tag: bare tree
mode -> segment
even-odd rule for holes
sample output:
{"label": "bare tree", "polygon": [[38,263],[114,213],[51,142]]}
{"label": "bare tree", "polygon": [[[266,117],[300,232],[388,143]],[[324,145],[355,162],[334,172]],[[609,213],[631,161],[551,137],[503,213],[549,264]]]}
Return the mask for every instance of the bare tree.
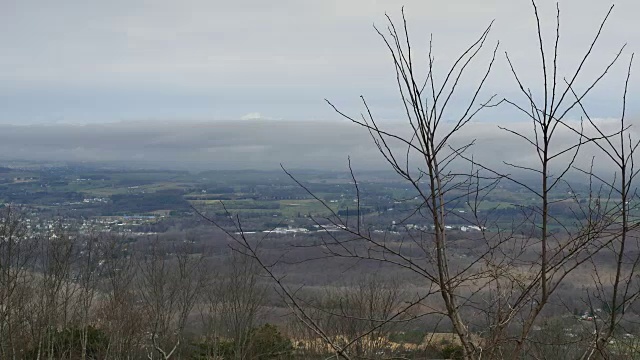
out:
{"label": "bare tree", "polygon": [[[614,55],[608,65],[582,88],[578,90],[576,84],[585,77],[583,73],[584,65],[591,56],[614,6],[606,12],[589,46],[573,71],[564,77],[559,73],[558,64],[560,41],[560,10],[557,6],[555,39],[551,48],[553,60],[549,60],[536,2],[532,1],[536,21],[542,77],[541,91],[533,91],[523,83],[510,58],[506,55],[509,66],[524,99],[522,103],[507,99],[503,100],[514,107],[530,120],[533,130],[529,135],[505,128],[500,128],[521,139],[534,153],[539,163],[532,165],[504,164],[514,169],[530,173],[540,178],[540,183],[530,185],[512,175],[499,174],[504,178],[517,183],[536,199],[536,203],[525,207],[528,215],[528,221],[538,230],[531,248],[538,250],[538,255],[529,261],[529,272],[533,275],[519,283],[519,288],[504,299],[509,305],[509,309],[501,318],[510,319],[517,315],[521,317],[521,327],[516,339],[512,357],[518,357],[527,351],[530,333],[538,319],[560,285],[575,271],[582,268],[598,254],[626,232],[625,205],[614,209],[608,205],[601,206],[603,201],[609,204],[611,191],[603,191],[601,187],[594,187],[593,178],[598,176],[594,173],[593,168],[581,171],[590,184],[588,194],[577,195],[573,190],[563,199],[551,195],[561,187],[572,190],[572,183],[566,179],[569,174],[576,174],[576,161],[585,146],[596,146],[604,149],[614,136],[622,136],[624,146],[625,126],[623,119],[620,132],[605,133],[586,113],[583,103],[588,94],[594,89],[619,59],[624,47]],[[626,198],[629,190],[628,183],[627,163],[630,159],[622,151],[622,161],[613,155],[621,155],[614,149],[606,153],[612,161],[620,168],[625,178],[620,185],[625,188],[617,191]],[[577,204],[571,207],[574,217],[572,221],[561,220],[552,210],[566,201]],[[589,120],[590,127],[586,129],[582,121],[576,124],[567,119],[577,110],[582,110]],[[521,261],[522,252],[516,252],[506,257],[508,266]],[[575,134],[575,143],[568,143],[557,134],[562,131]],[[504,321],[496,326],[502,333],[509,322]],[[500,346],[488,354],[503,354],[504,349]],[[622,234],[618,229],[622,219]]]}
{"label": "bare tree", "polygon": [[[620,340],[629,322],[625,320],[625,312],[637,299],[640,294],[640,285],[635,274],[640,263],[640,240],[637,233],[638,224],[634,220],[634,214],[638,211],[636,180],[639,171],[635,166],[634,157],[640,141],[633,139],[626,116],[627,97],[633,59],[632,53],[629,63],[622,99],[622,111],[616,136],[607,136],[595,120],[590,116],[585,103],[572,88],[572,93],[589,124],[601,135],[602,140],[595,143],[607,160],[614,165],[614,175],[597,174],[592,171],[577,169],[590,176],[594,182],[600,183],[606,190],[607,196],[600,199],[600,212],[602,217],[609,218],[612,226],[603,233],[600,240],[604,245],[599,255],[606,259],[612,258],[615,262],[613,267],[606,266],[591,259],[592,270],[595,288],[587,294],[587,302],[589,309],[600,308],[600,321],[593,321],[593,342],[585,351],[582,357],[586,359],[599,355],[606,358],[612,355],[608,345]],[[613,276],[606,274],[613,269]]]}
{"label": "bare tree", "polygon": [[[229,258],[224,262],[223,268],[218,271],[215,278],[210,279],[206,293],[203,299],[202,317],[208,340],[213,349],[214,355],[226,355],[236,359],[246,359],[249,355],[252,332],[262,319],[267,288],[260,281],[259,273],[260,269],[252,259],[232,251]],[[231,354],[221,354],[219,349],[222,342],[229,344],[233,350]]]}
{"label": "bare tree", "polygon": [[[386,321],[401,307],[401,303],[404,298],[398,282],[383,278],[383,274],[375,273],[366,276],[357,282],[333,289],[327,289],[319,299],[311,299],[307,304],[308,309],[331,335],[335,343],[349,344],[354,338],[351,354],[357,358],[372,358],[390,354],[392,350],[389,338],[392,332],[405,325],[409,314],[394,321]],[[360,336],[366,332],[367,336]]]}
{"label": "bare tree", "polygon": [[136,300],[135,285],[134,281],[136,276],[136,257],[121,236],[114,235],[109,237],[102,243],[104,258],[102,265],[103,284],[102,288],[105,295],[100,301],[97,310],[98,322],[107,332],[109,336],[108,342],[107,357],[113,359],[128,359],[138,354],[143,343],[145,320],[142,315],[143,311],[140,305]]}
{"label": "bare tree", "polygon": [[29,284],[32,279],[29,270],[34,258],[32,247],[33,243],[26,225],[26,219],[21,211],[10,206],[0,210],[0,335],[0,358],[15,359],[19,357],[20,349],[26,346],[25,342],[19,343],[26,335],[26,329],[21,325],[26,314],[26,308],[25,304],[28,300]]}
{"label": "bare tree", "polygon": [[104,238],[98,234],[89,234],[88,236],[81,238],[82,242],[78,260],[77,273],[77,284],[79,287],[76,311],[78,319],[78,326],[80,329],[80,359],[85,360],[87,357],[87,350],[89,329],[94,311],[94,305],[98,289],[98,285],[102,275],[102,266],[104,262],[103,245]]}
{"label": "bare tree", "polygon": [[151,352],[147,355],[151,360],[156,352],[164,360],[171,358],[181,345],[187,320],[193,308],[202,285],[202,257],[198,255],[192,255],[184,248],[177,248],[175,254],[168,254],[165,249],[161,248],[157,238],[145,253],[140,256],[139,263],[139,279],[138,290],[144,305],[144,310],[149,322],[150,329]]}
{"label": "bare tree", "polygon": [[[363,102],[366,112],[359,118],[349,116],[330,104],[340,115],[368,131],[379,152],[391,167],[418,195],[420,202],[414,213],[432,223],[431,230],[423,230],[414,237],[407,239],[405,246],[417,247],[423,253],[417,257],[406,257],[402,251],[403,244],[394,244],[375,236],[360,222],[360,196],[356,199],[358,214],[355,224],[333,212],[327,203],[323,205],[334,215],[329,219],[353,237],[344,240],[327,231],[327,239],[323,244],[333,256],[389,263],[411,271],[424,278],[429,291],[427,295],[439,294],[443,307],[439,312],[448,317],[462,344],[465,356],[471,357],[479,352],[461,312],[464,303],[459,290],[472,277],[477,278],[478,274],[469,274],[470,270],[483,259],[482,255],[462,268],[452,268],[447,237],[446,220],[453,216],[449,205],[460,197],[460,189],[466,190],[461,195],[468,196],[474,191],[479,194],[496,183],[490,178],[488,184],[480,184],[478,173],[460,173],[453,166],[473,144],[468,143],[454,148],[450,148],[451,140],[484,108],[491,105],[492,96],[485,102],[478,101],[495,59],[497,44],[493,51],[484,74],[460,112],[456,113],[450,109],[449,104],[466,72],[485,46],[491,27],[487,27],[482,33],[449,67],[441,83],[437,83],[431,45],[428,53],[426,79],[418,79],[417,61],[412,50],[407,23],[403,15],[400,31],[390,17],[386,35],[376,28],[388,48],[397,77],[398,88],[410,130],[409,137],[387,131],[380,127],[363,97]],[[352,245],[354,239],[366,244],[362,250]],[[396,151],[393,144],[404,144],[404,150]],[[354,175],[354,185],[359,196],[358,183]],[[453,120],[452,125],[446,124],[442,119]],[[385,320],[389,321],[398,317],[397,313]],[[413,304],[418,304],[425,299],[420,299]],[[288,173],[295,181],[304,186]]]}
{"label": "bare tree", "polygon": [[67,352],[71,349],[62,349],[56,348],[56,337],[58,329],[63,329],[68,325],[70,318],[71,302],[77,288],[71,280],[73,261],[77,244],[66,232],[59,228],[57,230],[43,234],[38,238],[39,250],[35,270],[39,272],[32,284],[34,291],[34,301],[30,304],[33,308],[31,310],[33,315],[30,322],[31,331],[35,344],[35,357],[39,359],[43,358],[52,359],[63,356],[60,352]]}

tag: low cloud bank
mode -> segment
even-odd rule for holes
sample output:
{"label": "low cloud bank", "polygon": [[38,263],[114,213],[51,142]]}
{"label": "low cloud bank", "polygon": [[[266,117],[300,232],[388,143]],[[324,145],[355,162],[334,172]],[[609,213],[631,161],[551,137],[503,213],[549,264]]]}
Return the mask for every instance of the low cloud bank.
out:
{"label": "low cloud bank", "polygon": [[[255,120],[198,122],[158,121],[79,125],[66,124],[17,126],[13,125],[0,125],[0,158],[8,160],[115,162],[134,163],[155,168],[198,170],[213,169],[255,169],[266,170],[278,168],[280,163],[292,168],[345,170],[349,155],[355,168],[364,170],[389,169],[365,129],[346,121],[291,121]],[[475,159],[488,166],[505,170],[504,162],[527,166],[535,164],[538,156],[525,141],[499,128],[505,126],[520,134],[533,134],[531,124],[523,122],[504,124],[480,122],[470,124],[451,141],[453,147],[475,141],[475,145],[469,151]],[[578,160],[579,166],[587,166],[596,155],[596,166],[601,170],[610,169],[595,146],[584,146],[582,155]],[[577,136],[566,129],[558,128],[554,141],[561,145],[571,144]],[[408,126],[399,122],[388,122],[380,125],[386,130],[406,136],[409,132]],[[613,120],[599,120],[599,124],[606,132],[614,132],[618,124]],[[402,155],[403,147],[392,141],[392,147]]]}

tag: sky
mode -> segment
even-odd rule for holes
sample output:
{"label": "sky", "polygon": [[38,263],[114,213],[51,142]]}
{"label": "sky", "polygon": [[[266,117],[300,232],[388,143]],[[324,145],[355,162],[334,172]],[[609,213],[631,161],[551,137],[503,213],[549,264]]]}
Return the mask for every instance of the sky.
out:
{"label": "sky", "polygon": [[[139,0],[85,1],[0,0],[0,139],[4,144],[20,141],[19,146],[5,150],[0,158],[19,157],[85,160],[152,159],[159,153],[177,163],[199,160],[202,166],[230,166],[240,160],[248,167],[262,163],[245,154],[269,145],[281,161],[294,160],[292,148],[277,142],[269,143],[268,138],[303,138],[320,128],[328,133],[321,144],[303,155],[333,163],[349,154],[329,150],[333,134],[353,130],[323,99],[329,99],[346,113],[358,115],[363,109],[358,96],[364,95],[378,120],[403,122],[403,115],[390,56],[373,25],[384,31],[387,25],[385,13],[398,23],[403,4],[418,64],[425,70],[429,40],[432,35],[437,79],[443,79],[445,68],[494,20],[487,46],[460,85],[460,97],[453,97],[451,108],[461,107],[488,61],[493,47],[500,41],[496,63],[481,96],[523,100],[505,59],[507,51],[524,83],[539,93],[541,78],[535,20],[530,0],[402,0],[243,0],[231,1],[211,0],[151,1]],[[623,82],[629,55],[640,48],[640,29],[635,22],[640,4],[633,0],[619,0],[578,83],[584,85],[593,80],[624,43],[628,44],[620,62],[588,97],[591,116],[604,119],[619,117]],[[561,26],[559,73],[568,77],[583,55],[611,3],[606,0],[560,0]],[[482,112],[476,120],[488,124],[523,121],[522,116],[512,109],[503,107]],[[555,26],[555,1],[538,0],[544,36],[548,43],[553,42]],[[205,147],[216,157],[202,156],[198,132],[182,133],[183,129],[205,129],[210,136]],[[231,145],[212,134],[229,131],[244,135]],[[632,80],[628,109],[629,117],[637,116],[638,108]],[[133,134],[146,140],[121,146]],[[372,145],[364,136],[356,148]],[[170,149],[190,149],[172,157]],[[102,143],[84,141],[96,137]],[[8,139],[14,132],[21,137]]]}

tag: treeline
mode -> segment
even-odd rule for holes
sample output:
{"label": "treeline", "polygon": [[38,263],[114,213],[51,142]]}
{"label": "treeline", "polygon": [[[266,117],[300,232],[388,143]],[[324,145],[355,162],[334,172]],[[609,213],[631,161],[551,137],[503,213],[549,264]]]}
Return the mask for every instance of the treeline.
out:
{"label": "treeline", "polygon": [[291,343],[275,327],[260,323],[260,316],[267,288],[258,283],[256,267],[239,255],[233,254],[221,264],[213,264],[190,242],[170,242],[153,239],[130,243],[112,234],[98,234],[85,236],[56,229],[45,235],[37,236],[31,233],[22,213],[7,206],[0,214],[0,359],[166,359],[171,358],[194,359],[227,358],[275,358],[291,352]]}
{"label": "treeline", "polygon": [[163,190],[155,192],[136,194],[116,194],[111,196],[111,202],[104,206],[104,213],[108,215],[115,215],[125,213],[137,213],[137,214],[166,209],[175,210],[186,210],[190,208],[188,203],[183,196],[183,191],[179,190]]}
{"label": "treeline", "polygon": [[[286,305],[264,280],[263,270],[252,258],[229,249],[224,257],[209,255],[209,245],[195,241],[189,237],[141,239],[135,242],[127,241],[115,234],[103,233],[83,236],[60,227],[46,234],[31,234],[25,214],[10,207],[0,210],[0,359],[290,359],[323,358],[332,352],[316,333],[289,316]],[[356,336],[400,304],[404,296],[398,284],[369,276],[366,280],[338,290],[321,290],[309,295],[308,308],[316,320],[326,325],[326,334],[337,342]],[[365,357],[397,354],[441,357],[443,353],[455,351],[454,343],[419,348],[420,341],[403,341],[401,323],[389,323],[353,343],[355,353]],[[389,340],[391,334],[396,334],[396,343]]]}

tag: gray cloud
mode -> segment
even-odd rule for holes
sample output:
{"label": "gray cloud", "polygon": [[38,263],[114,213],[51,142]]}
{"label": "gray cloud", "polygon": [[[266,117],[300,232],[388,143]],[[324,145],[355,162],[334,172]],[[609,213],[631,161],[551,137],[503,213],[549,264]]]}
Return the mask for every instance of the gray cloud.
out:
{"label": "gray cloud", "polygon": [[[247,120],[241,121],[183,122],[166,122],[157,121],[78,125],[36,125],[26,126],[0,125],[0,157],[7,160],[20,159],[47,161],[66,161],[113,162],[142,165],[148,167],[198,170],[211,169],[277,169],[280,163],[292,168],[346,170],[348,155],[357,169],[389,169],[365,129],[346,121],[310,121]],[[451,140],[452,147],[476,141],[469,154],[482,164],[505,171],[504,162],[525,166],[536,166],[536,155],[522,140],[499,129],[496,123],[477,122],[470,125]],[[596,164],[599,170],[610,169],[597,149],[586,145],[578,162],[579,166],[588,166],[592,156],[597,156]],[[574,142],[576,138],[571,132],[560,129],[554,139],[558,149]],[[384,129],[406,137],[410,129],[398,122],[381,122]],[[531,134],[531,124],[517,122],[504,125],[521,134]],[[606,132],[613,133],[618,125],[615,120],[597,120]],[[405,149],[397,143],[391,142],[394,151],[402,157]],[[457,166],[469,166],[459,162]]]}

